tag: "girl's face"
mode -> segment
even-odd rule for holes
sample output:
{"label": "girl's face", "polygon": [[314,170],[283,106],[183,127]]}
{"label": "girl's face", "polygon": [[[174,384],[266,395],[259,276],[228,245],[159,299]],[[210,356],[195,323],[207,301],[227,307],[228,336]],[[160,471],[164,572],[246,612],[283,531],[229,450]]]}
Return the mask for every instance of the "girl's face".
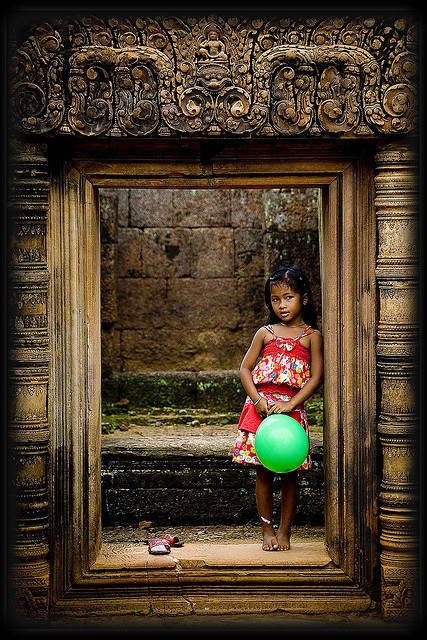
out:
{"label": "girl's face", "polygon": [[301,296],[301,294],[291,289],[287,283],[276,283],[271,288],[271,302],[273,310],[279,320],[287,324],[299,323],[303,322],[302,313],[303,304],[307,302],[308,297],[306,293]]}

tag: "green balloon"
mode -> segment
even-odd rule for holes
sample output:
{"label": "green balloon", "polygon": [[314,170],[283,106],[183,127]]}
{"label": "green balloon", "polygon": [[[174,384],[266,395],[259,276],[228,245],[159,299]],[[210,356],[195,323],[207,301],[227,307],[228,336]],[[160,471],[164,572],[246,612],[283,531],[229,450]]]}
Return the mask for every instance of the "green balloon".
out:
{"label": "green balloon", "polygon": [[264,419],[261,423],[256,432],[255,439],[255,451],[262,465],[271,471],[278,473],[285,473],[290,472],[298,468],[303,462],[308,455],[309,445],[308,437],[304,429],[297,420],[285,414],[274,414]]}

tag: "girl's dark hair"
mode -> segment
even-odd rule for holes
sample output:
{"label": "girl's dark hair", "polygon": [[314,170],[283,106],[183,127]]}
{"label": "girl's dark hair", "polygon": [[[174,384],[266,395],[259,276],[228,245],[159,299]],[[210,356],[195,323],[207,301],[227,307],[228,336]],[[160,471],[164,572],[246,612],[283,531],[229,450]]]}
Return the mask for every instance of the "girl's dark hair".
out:
{"label": "girl's dark hair", "polygon": [[282,266],[275,270],[266,283],[265,288],[265,301],[269,311],[269,316],[268,323],[273,324],[281,321],[273,310],[271,300],[271,289],[273,285],[281,283],[288,285],[292,291],[299,293],[302,296],[307,293],[307,303],[303,305],[302,314],[303,320],[313,328],[317,328],[317,316],[313,301],[309,282],[305,274],[299,266],[295,265],[288,267]]}

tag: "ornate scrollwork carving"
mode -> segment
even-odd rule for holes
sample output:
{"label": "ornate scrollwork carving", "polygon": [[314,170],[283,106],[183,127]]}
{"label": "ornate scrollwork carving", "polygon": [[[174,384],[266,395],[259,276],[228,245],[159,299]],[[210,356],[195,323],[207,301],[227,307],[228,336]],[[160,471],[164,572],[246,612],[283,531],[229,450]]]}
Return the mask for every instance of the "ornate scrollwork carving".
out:
{"label": "ornate scrollwork carving", "polygon": [[124,60],[119,60],[115,70],[115,82],[117,102],[116,116],[120,129],[132,135],[142,135],[153,131],[159,122],[159,109],[156,101],[157,95],[157,85],[154,75],[148,66],[140,62],[137,55],[131,61],[127,55]]}
{"label": "ornate scrollwork carving", "polygon": [[60,125],[64,117],[66,106],[64,80],[64,59],[61,49],[61,34],[49,25],[45,23],[35,29],[21,47],[12,53],[11,66],[13,75],[15,79],[13,83],[12,109],[21,129],[25,132],[41,134],[57,129]]}
{"label": "ornate scrollwork carving", "polygon": [[357,67],[353,68],[349,66],[342,71],[332,66],[324,68],[319,83],[319,96],[321,99],[318,112],[319,116],[319,120],[324,130],[336,133],[347,131],[351,131],[359,123],[361,111],[360,106],[360,78]]}
{"label": "ornate scrollwork carving", "polygon": [[415,128],[417,115],[417,90],[416,28],[407,18],[387,21],[371,19],[346,20],[342,17],[266,20],[262,18],[183,17],[165,16],[158,18],[111,18],[106,21],[96,17],[73,18],[31,28],[13,56],[14,69],[12,109],[17,126],[26,133],[74,133],[86,136],[141,136],[149,134],[166,135],[176,132],[212,135],[239,134],[284,136],[329,134],[353,136],[410,132]]}
{"label": "ornate scrollwork carving", "polygon": [[70,67],[68,86],[71,97],[71,103],[68,115],[68,121],[74,131],[90,136],[103,134],[111,127],[113,110],[112,103],[112,85],[108,68],[112,65],[113,53],[109,48],[86,48],[70,58]]}
{"label": "ornate scrollwork carving", "polygon": [[371,130],[366,125],[357,132],[361,117],[363,74],[365,64],[372,59],[361,49],[350,46],[334,45],[322,45],[318,47],[309,47],[294,44],[273,47],[259,58],[259,62],[263,67],[263,74],[269,76],[275,67],[271,93],[271,117],[273,126],[281,133],[289,135],[299,134],[309,130],[313,135],[323,131],[333,133],[345,133],[351,131],[358,133],[367,133]]}
{"label": "ornate scrollwork carving", "polygon": [[312,124],[314,116],[314,88],[315,80],[313,67],[309,65],[302,65],[295,69],[286,65],[278,69],[273,78],[271,94],[272,101],[271,116],[272,123],[276,130],[286,135],[295,135],[305,132]]}
{"label": "ornate scrollwork carving", "polygon": [[[89,136],[106,134],[115,135],[145,135],[152,132],[159,124],[159,113],[158,98],[166,103],[170,102],[169,80],[171,64],[168,58],[162,53],[147,47],[133,47],[118,51],[109,47],[95,47],[91,46],[81,49],[70,58],[69,87],[71,102],[68,118],[70,126],[75,132]],[[156,80],[156,76],[161,80],[163,88],[160,97]]]}

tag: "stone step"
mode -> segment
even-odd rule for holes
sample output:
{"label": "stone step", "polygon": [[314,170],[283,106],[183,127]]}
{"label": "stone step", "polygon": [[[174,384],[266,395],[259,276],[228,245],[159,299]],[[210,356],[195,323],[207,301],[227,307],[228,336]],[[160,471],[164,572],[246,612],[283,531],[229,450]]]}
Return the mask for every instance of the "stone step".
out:
{"label": "stone step", "polygon": [[[163,423],[161,428],[154,425],[132,425],[125,434],[105,435],[102,440],[102,472],[103,522],[104,526],[132,524],[141,520],[152,521],[157,526],[171,525],[238,524],[257,520],[255,500],[255,472],[252,467],[235,464],[231,460],[237,424],[220,425]],[[311,436],[311,453],[314,467],[305,474],[300,483],[301,490],[295,524],[322,525],[324,520],[323,509],[323,445],[321,436]],[[278,509],[280,502],[280,481],[278,476],[275,481],[275,498]]]}
{"label": "stone step", "polygon": [[117,430],[122,432],[129,431],[146,436],[149,429],[158,427],[161,431],[165,432],[185,426],[187,435],[191,432],[193,435],[198,433],[209,435],[213,427],[216,431],[225,425],[237,425],[241,412],[226,411],[222,412],[214,412],[209,410],[189,408],[185,409],[178,409],[171,407],[167,409],[152,408],[143,410],[117,411],[103,414],[102,427],[102,434],[107,435]]}
{"label": "stone step", "polygon": [[103,403],[117,403],[123,399],[128,401],[130,407],[142,407],[149,408],[153,406],[153,398],[155,406],[168,406],[182,408],[193,407],[214,409],[221,410],[224,406],[231,410],[240,411],[246,395],[241,383],[238,371],[234,370],[223,370],[219,371],[186,371],[128,372],[114,373],[109,377],[103,378]]}

